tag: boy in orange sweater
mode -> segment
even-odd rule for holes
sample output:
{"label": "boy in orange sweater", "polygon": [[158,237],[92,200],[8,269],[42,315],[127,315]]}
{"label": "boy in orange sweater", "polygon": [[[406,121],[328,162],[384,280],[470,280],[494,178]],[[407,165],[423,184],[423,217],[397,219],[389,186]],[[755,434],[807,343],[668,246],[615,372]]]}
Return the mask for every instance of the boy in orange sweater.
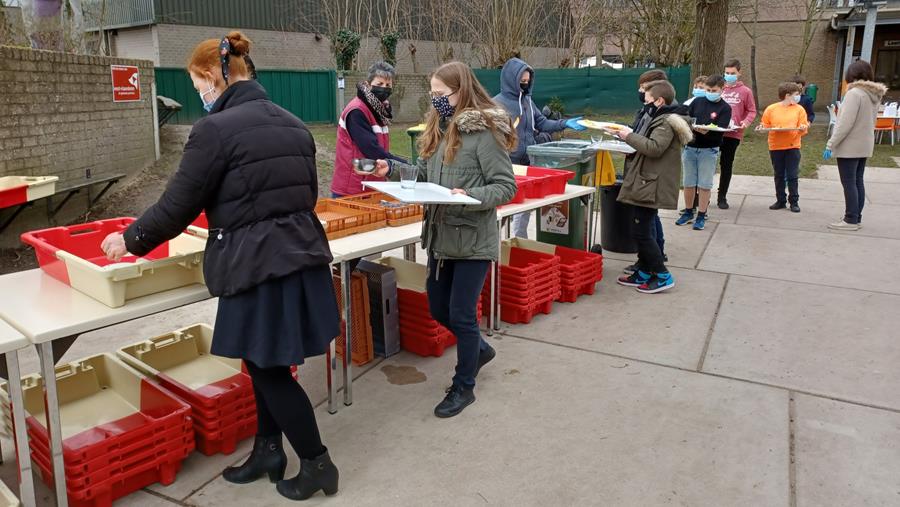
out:
{"label": "boy in orange sweater", "polygon": [[[769,209],[776,210],[785,209],[789,203],[791,212],[800,213],[798,188],[799,168],[801,157],[801,138],[808,133],[808,122],[805,109],[799,105],[801,89],[796,83],[784,82],[779,85],[778,94],[781,101],[767,107],[757,129],[779,129],[768,131],[768,142],[774,174],[776,201]],[[786,184],[788,189],[788,197],[784,196]]]}

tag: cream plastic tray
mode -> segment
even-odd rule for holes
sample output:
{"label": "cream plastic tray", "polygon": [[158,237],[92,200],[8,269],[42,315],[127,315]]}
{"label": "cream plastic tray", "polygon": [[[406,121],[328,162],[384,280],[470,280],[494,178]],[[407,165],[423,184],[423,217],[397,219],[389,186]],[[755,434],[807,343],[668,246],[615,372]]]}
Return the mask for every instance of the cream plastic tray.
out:
{"label": "cream plastic tray", "polygon": [[426,292],[427,268],[425,265],[393,257],[384,257],[374,261],[380,264],[394,269],[396,273],[397,287],[418,292]]}
{"label": "cream plastic tray", "polygon": [[0,481],[0,507],[17,507],[22,505],[20,501],[3,481]]}
{"label": "cream plastic tray", "polygon": [[0,177],[0,192],[11,189],[23,186],[27,186],[27,202],[43,198],[54,194],[58,177],[54,176],[35,177],[29,176],[7,176],[5,177]]}
{"label": "cream plastic tray", "polygon": [[240,374],[242,370],[242,360],[215,356],[210,354],[213,334],[213,328],[206,324],[196,324],[119,349],[116,354],[125,362],[148,376],[157,378],[161,373],[190,389],[196,389],[228,378]]}
{"label": "cream plastic tray", "polygon": [[57,257],[65,263],[70,283],[73,288],[111,307],[122,307],[128,300],[164,291],[197,283],[204,283],[203,268],[205,241],[193,235],[184,233],[169,241],[169,256],[163,259],[153,260],[139,259],[133,263],[118,263],[102,267],[62,250],[56,252]]}

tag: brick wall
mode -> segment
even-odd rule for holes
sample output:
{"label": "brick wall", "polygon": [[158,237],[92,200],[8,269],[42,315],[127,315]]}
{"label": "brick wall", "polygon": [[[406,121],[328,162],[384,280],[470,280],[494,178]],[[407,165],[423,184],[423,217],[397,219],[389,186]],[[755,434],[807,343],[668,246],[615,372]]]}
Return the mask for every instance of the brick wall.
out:
{"label": "brick wall", "polygon": [[[758,92],[760,103],[760,112],[768,105],[778,101],[777,92],[777,85],[791,77],[798,71],[798,60],[802,47],[803,23],[796,21],[764,22],[758,24],[757,53],[756,57],[757,67]],[[838,35],[829,30],[827,20],[819,23],[807,53],[803,74],[809,83],[815,83],[819,89],[815,110],[823,112],[831,99],[833,87],[835,61],[838,39]],[[750,84],[750,39],[737,23],[730,23],[728,29],[725,58],[738,58],[742,63],[743,82]]]}
{"label": "brick wall", "polygon": [[[152,62],[66,54],[0,46],[0,152],[0,175],[59,176],[58,188],[84,180],[86,169],[91,169],[93,177],[118,173],[134,173],[155,160],[155,147],[152,108],[150,95],[154,72]],[[112,103],[110,64],[137,65],[140,69],[142,102]],[[13,227],[4,232],[0,242],[6,246],[25,228],[46,226],[46,206],[35,206],[30,215],[17,220]],[[59,216],[61,222],[84,211],[84,199],[72,199],[71,213]]]}
{"label": "brick wall", "polygon": [[[317,41],[313,33],[285,32],[247,29],[242,31],[254,42],[252,53],[254,63],[260,68],[314,69],[331,68],[335,66],[328,39],[324,38]],[[230,28],[161,24],[156,27],[159,46],[159,65],[163,67],[184,67],[194,47],[204,39],[219,38],[229,32]],[[438,45],[432,41],[416,41],[404,39],[399,41],[397,51],[397,68],[400,73],[428,73],[439,65]],[[534,67],[556,67],[561,52],[554,48],[524,48],[523,55]],[[361,70],[365,70],[370,63],[382,59],[377,39],[369,37],[362,40],[358,59]],[[455,58],[477,66],[478,60],[471,50],[471,43],[453,44]],[[415,58],[411,55],[410,44],[416,47]]]}

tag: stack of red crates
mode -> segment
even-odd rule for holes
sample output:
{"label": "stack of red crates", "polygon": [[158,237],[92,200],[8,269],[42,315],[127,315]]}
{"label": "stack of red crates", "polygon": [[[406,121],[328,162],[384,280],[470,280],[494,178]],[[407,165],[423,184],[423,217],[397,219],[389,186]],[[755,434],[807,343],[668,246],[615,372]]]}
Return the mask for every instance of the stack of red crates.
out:
{"label": "stack of red crates", "polygon": [[580,295],[592,295],[595,291],[595,285],[603,279],[603,258],[601,254],[594,253],[560,246],[556,246],[555,254],[560,260],[560,272],[561,292],[558,302],[575,302]]}
{"label": "stack of red crates", "polygon": [[[400,330],[400,340],[401,348],[421,356],[442,356],[446,347],[457,344],[457,339],[453,333],[435,320],[430,313],[427,293],[408,289],[398,288],[398,299]],[[482,305],[479,301],[477,316],[480,321],[482,315]]]}
{"label": "stack of red crates", "polygon": [[[374,342],[371,321],[371,308],[367,277],[363,274],[355,270],[351,277],[351,308],[352,328],[351,359],[353,364],[359,366],[364,365],[374,360]],[[343,313],[343,303],[342,286],[339,274],[333,274],[333,281],[339,309]],[[346,339],[346,323],[342,322],[341,327],[341,335],[337,340],[335,347],[337,356],[343,358],[344,346]]]}
{"label": "stack of red crates", "polygon": [[[508,323],[529,323],[538,313],[551,314],[553,302],[559,298],[561,292],[560,273],[560,260],[557,256],[515,247],[503,247],[509,249],[508,259],[500,264],[500,319]],[[482,304],[489,305],[490,295],[490,275],[486,279],[482,297]]]}

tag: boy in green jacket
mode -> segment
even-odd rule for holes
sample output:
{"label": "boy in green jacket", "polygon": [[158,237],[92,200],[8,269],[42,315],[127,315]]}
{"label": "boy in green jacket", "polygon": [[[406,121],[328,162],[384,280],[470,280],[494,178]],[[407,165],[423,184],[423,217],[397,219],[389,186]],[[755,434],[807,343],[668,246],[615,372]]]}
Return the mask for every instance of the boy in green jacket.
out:
{"label": "boy in green jacket", "polygon": [[634,221],[633,233],[638,249],[637,269],[634,273],[618,278],[618,284],[634,287],[641,293],[659,293],[675,286],[674,279],[665,265],[663,255],[653,237],[653,230],[659,209],[677,209],[681,171],[681,155],[683,147],[693,139],[693,133],[686,119],[677,113],[678,106],[673,106],[675,95],[674,87],[667,81],[656,81],[645,85],[645,101],[651,119],[642,124],[638,132],[627,128],[613,133],[635,149],[637,153],[626,161],[623,184],[617,200],[634,206]]}

